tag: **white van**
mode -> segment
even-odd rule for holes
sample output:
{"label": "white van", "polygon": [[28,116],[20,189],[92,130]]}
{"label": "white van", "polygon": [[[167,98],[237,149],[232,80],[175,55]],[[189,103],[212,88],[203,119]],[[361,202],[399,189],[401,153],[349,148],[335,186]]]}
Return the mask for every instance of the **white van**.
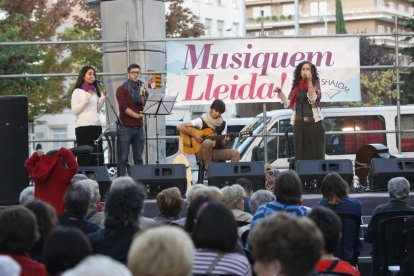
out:
{"label": "white van", "polygon": [[[398,156],[397,141],[397,134],[394,132],[397,128],[397,106],[382,106],[380,107],[332,107],[322,108],[322,112],[325,118],[324,123],[326,130],[326,159],[349,159],[355,162],[355,155],[358,149],[363,145],[376,143],[385,145],[389,150],[390,155]],[[267,139],[268,160],[271,165],[277,168],[284,169],[289,169],[288,158],[294,156],[293,139],[290,134],[286,140],[285,132],[292,132],[292,126],[290,125],[291,109],[282,109],[267,112],[267,130],[270,135]],[[262,136],[263,124],[263,114],[259,114],[251,123],[242,130],[251,130],[254,136],[238,139],[233,147],[239,151],[241,155],[241,161],[252,161],[263,160],[264,150],[264,140]],[[401,130],[414,130],[414,105],[401,106]],[[402,133],[402,148],[400,156],[407,157],[414,157],[414,132]],[[375,131],[375,133],[362,133],[356,134],[351,131]]]}

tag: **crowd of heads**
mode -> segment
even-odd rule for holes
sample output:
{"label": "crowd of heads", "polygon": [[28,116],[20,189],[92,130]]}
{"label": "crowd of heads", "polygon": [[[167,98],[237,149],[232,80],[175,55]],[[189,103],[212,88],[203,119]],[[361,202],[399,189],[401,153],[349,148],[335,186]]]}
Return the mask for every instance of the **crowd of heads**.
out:
{"label": "crowd of heads", "polygon": [[[104,200],[103,219],[99,226],[99,231],[106,230],[108,235],[116,233],[117,229],[128,227],[135,229],[127,248],[125,261],[120,261],[95,251],[91,237],[78,228],[61,226],[55,211],[50,204],[33,198],[33,189],[24,189],[19,199],[21,206],[5,208],[0,214],[0,252],[23,255],[28,252],[33,259],[44,264],[49,275],[129,275],[192,275],[193,264],[199,260],[196,252],[203,250],[225,254],[239,254],[249,260],[257,275],[313,275],[316,263],[326,254],[334,254],[342,237],[342,221],[335,212],[322,206],[313,207],[306,216],[302,217],[281,211],[261,218],[252,228],[248,225],[248,239],[241,241],[240,226],[232,210],[237,209],[243,211],[244,198],[248,198],[249,211],[254,215],[265,205],[274,202],[287,206],[302,205],[302,184],[298,175],[293,169],[281,172],[273,171],[272,178],[267,179],[269,189],[253,190],[252,180],[240,179],[234,184],[220,188],[196,184],[188,188],[184,199],[178,188],[168,188],[158,194],[156,200],[160,216],[172,219],[156,220],[151,227],[141,227],[139,223],[143,214],[146,192],[143,185],[129,177],[121,177],[114,179],[104,199],[100,196],[98,183],[79,175],[74,177],[64,196],[65,211],[83,218],[91,210],[99,211],[101,200]],[[333,206],[340,204],[343,197],[348,195],[348,184],[337,174],[331,173],[324,178],[321,185],[322,196]],[[388,190],[391,200],[406,200],[410,190],[410,184],[405,178],[399,177],[389,181]],[[0,272],[3,268],[2,262],[9,263],[9,259],[0,256]],[[185,215],[180,215],[186,206]],[[13,265],[5,267],[13,269]]]}

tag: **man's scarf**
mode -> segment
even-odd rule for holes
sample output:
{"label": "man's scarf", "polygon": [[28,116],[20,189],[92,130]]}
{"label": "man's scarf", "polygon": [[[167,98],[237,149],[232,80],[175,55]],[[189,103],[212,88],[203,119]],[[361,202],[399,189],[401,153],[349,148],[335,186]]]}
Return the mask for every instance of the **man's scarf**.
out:
{"label": "man's scarf", "polygon": [[143,100],[141,95],[140,92],[140,88],[142,84],[139,80],[135,83],[134,83],[129,80],[128,80],[124,82],[123,85],[129,92],[131,96],[134,103],[137,104],[143,104]]}
{"label": "man's scarf", "polygon": [[210,112],[208,112],[201,115],[202,120],[206,123],[207,126],[213,129],[215,129],[223,124],[224,121],[222,117],[220,117],[216,119],[212,118]]}

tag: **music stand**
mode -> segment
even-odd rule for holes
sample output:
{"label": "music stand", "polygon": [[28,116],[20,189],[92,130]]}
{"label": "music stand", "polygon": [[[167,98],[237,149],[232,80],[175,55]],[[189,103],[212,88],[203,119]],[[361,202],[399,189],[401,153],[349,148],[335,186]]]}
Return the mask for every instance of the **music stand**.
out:
{"label": "music stand", "polygon": [[[173,107],[175,103],[177,96],[173,96],[160,94],[151,94],[147,99],[142,113],[146,115],[155,115],[156,125],[156,143],[157,155],[157,159],[156,163],[159,164],[159,153],[158,144],[159,142],[158,137],[159,137],[157,121],[157,115],[170,115]],[[145,134],[146,136],[146,151],[148,154],[148,143],[147,130]],[[148,158],[147,161],[148,163]]]}

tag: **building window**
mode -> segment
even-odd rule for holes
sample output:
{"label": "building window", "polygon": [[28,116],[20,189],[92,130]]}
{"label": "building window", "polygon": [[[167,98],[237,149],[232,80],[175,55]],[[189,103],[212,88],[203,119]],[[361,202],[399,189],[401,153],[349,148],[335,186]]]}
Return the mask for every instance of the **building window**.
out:
{"label": "building window", "polygon": [[263,9],[263,17],[269,17],[270,19],[271,13],[271,6],[265,6],[261,7],[254,7],[253,10],[253,18],[261,18],[261,12]]}
{"label": "building window", "polygon": [[319,1],[317,2],[312,2],[310,6],[311,10],[311,16],[319,16],[326,15],[328,14],[327,9],[327,2],[323,1]]}
{"label": "building window", "polygon": [[240,28],[240,24],[236,22],[234,22],[233,25],[233,34],[236,36],[240,35],[239,34]]}
{"label": "building window", "polygon": [[[66,128],[51,128],[51,139],[55,140],[56,139],[67,139],[67,132]],[[67,147],[67,142],[63,142],[55,141],[57,142],[53,142],[53,147],[54,149],[58,149],[61,147]]]}
{"label": "building window", "polygon": [[283,35],[289,36],[294,35],[296,34],[295,29],[289,29],[287,30],[283,30]]}
{"label": "building window", "polygon": [[217,20],[217,31],[219,36],[222,37],[224,36],[224,21],[220,20]]}
{"label": "building window", "polygon": [[295,9],[293,4],[286,4],[282,6],[283,11],[282,13],[284,16],[295,15]]}
{"label": "building window", "polygon": [[378,25],[377,30],[377,32],[381,34],[381,33],[385,33],[385,27],[382,25]]}
{"label": "building window", "polygon": [[399,4],[398,8],[399,6],[399,12],[401,15],[405,15],[406,9],[405,11],[405,6],[403,4]]}
{"label": "building window", "polygon": [[240,8],[239,7],[238,0],[232,0],[232,7],[236,9]]}
{"label": "building window", "polygon": [[212,19],[206,18],[205,20],[206,36],[211,36],[212,26]]}
{"label": "building window", "polygon": [[311,30],[311,34],[314,35],[322,35],[326,34],[326,28],[312,28]]}

